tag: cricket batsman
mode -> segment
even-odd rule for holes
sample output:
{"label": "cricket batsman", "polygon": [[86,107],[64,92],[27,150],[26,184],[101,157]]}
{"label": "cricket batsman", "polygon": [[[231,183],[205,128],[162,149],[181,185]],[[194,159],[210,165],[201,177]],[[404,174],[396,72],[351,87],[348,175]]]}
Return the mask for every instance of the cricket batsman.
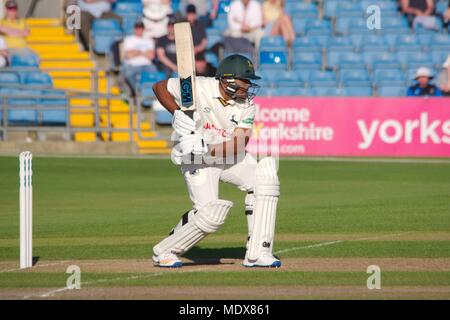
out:
{"label": "cricket batsman", "polygon": [[255,73],[253,63],[242,55],[231,55],[220,62],[215,77],[196,77],[196,111],[191,116],[181,111],[176,101],[180,101],[180,79],[173,78],[155,83],[153,89],[158,100],[173,116],[173,126],[178,143],[172,151],[172,160],[181,167],[181,172],[185,180],[193,208],[184,214],[169,236],[153,247],[153,260],[156,265],[162,267],[182,267],[182,261],[178,258],[208,235],[217,231],[224,222],[233,205],[231,201],[219,199],[219,182],[223,181],[237,186],[241,191],[246,192],[245,203],[248,226],[247,250],[243,264],[246,267],[281,267],[281,261],[272,255],[274,238],[277,204],[280,193],[280,188],[275,159],[270,156],[258,161],[244,150],[250,138],[255,114],[255,107],[252,101],[259,86],[251,82],[260,78]]}

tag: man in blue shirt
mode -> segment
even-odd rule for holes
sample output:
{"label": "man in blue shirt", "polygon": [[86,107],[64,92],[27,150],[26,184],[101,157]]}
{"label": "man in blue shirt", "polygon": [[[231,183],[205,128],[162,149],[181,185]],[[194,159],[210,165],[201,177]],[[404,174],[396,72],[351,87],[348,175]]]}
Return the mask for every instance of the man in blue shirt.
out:
{"label": "man in blue shirt", "polygon": [[425,67],[421,67],[417,70],[415,79],[417,83],[409,87],[407,92],[407,96],[442,96],[442,91],[435,85],[430,83],[431,79],[433,79],[431,72],[431,70]]}

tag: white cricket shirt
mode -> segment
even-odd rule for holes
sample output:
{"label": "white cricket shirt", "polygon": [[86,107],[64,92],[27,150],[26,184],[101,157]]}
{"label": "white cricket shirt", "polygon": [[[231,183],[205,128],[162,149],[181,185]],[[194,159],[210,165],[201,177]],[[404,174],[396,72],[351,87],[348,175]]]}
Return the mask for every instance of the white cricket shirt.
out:
{"label": "white cricket shirt", "polygon": [[[253,103],[238,103],[232,100],[226,101],[221,97],[219,86],[219,80],[211,77],[196,77],[197,101],[196,111],[198,112],[201,118],[204,138],[208,144],[217,144],[231,139],[233,132],[236,128],[244,128],[251,129],[253,125],[255,113],[255,107]],[[168,80],[167,90],[178,103],[181,99],[180,94],[180,83],[179,78],[172,78]]]}

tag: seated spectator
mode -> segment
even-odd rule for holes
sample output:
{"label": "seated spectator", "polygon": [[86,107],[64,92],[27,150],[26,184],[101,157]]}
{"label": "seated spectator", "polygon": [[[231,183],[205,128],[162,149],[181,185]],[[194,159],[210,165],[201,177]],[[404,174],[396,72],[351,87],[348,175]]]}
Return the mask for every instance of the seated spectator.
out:
{"label": "seated spectator", "polygon": [[439,77],[438,81],[438,85],[442,91],[444,96],[450,96],[450,54],[443,65],[443,69],[440,74]]}
{"label": "seated spectator", "polygon": [[409,87],[407,92],[407,96],[443,96],[441,91],[436,85],[429,83],[433,78],[431,70],[425,67],[421,67],[417,70],[415,79],[417,83]]}
{"label": "seated spectator", "polygon": [[263,19],[265,28],[264,31],[266,36],[277,36],[281,35],[284,39],[288,46],[291,46],[295,39],[296,35],[291,19],[284,11],[284,0],[265,0],[263,4]]}
{"label": "seated spectator", "polygon": [[172,76],[173,72],[177,72],[177,64],[175,39],[174,26],[176,20],[173,15],[169,17],[168,26],[168,34],[162,37],[157,40],[156,49],[156,55],[158,63],[158,69],[166,73],[167,78]]}
{"label": "seated spectator", "polygon": [[216,68],[210,63],[206,61],[205,55],[202,53],[195,55],[196,75],[198,76],[211,77],[215,77],[216,72]]}
{"label": "seated spectator", "polygon": [[192,4],[196,7],[198,20],[205,24],[205,26],[211,26],[213,21],[216,19],[218,12],[219,4],[219,0],[214,0],[210,1],[206,0],[181,0],[179,7],[179,12],[183,14],[187,10],[188,5]]}
{"label": "seated spectator", "polygon": [[5,67],[8,65],[8,49],[7,45],[5,41],[1,36],[0,38],[0,68]]}
{"label": "seated spectator", "polygon": [[260,40],[264,34],[262,27],[263,23],[262,5],[256,0],[234,0],[230,6],[228,14],[228,28],[225,33],[225,35],[235,38],[246,38],[258,48]]}
{"label": "seated spectator", "polygon": [[18,11],[18,3],[14,0],[8,0],[5,5],[6,13],[5,18],[0,21],[0,33],[4,35],[4,38],[9,48],[26,48],[26,42],[25,37],[29,35],[30,32],[27,26],[25,19],[19,18]]}
{"label": "seated spectator", "polygon": [[439,30],[438,22],[437,18],[433,15],[435,10],[434,0],[401,0],[401,9],[407,17],[410,24],[414,29],[418,27],[422,27],[428,29]]}
{"label": "seated spectator", "polygon": [[112,4],[117,0],[78,0],[78,4],[81,10],[81,30],[79,31],[80,39],[85,49],[88,50],[90,46],[90,33],[92,26],[93,21],[96,19],[112,19],[116,20],[120,23],[122,23],[122,18],[114,13],[112,10]]}
{"label": "seated spectator", "polygon": [[144,17],[143,21],[145,25],[145,29],[144,37],[150,38],[157,39],[166,35],[168,31],[168,24],[169,16],[172,12],[170,1],[166,0],[142,0],[144,7]]}
{"label": "seated spectator", "polygon": [[207,36],[206,31],[206,26],[201,22],[197,18],[196,7],[192,4],[187,6],[186,11],[186,20],[190,23],[192,31],[193,36],[194,50],[195,54],[204,54],[208,44]]}
{"label": "seated spectator", "polygon": [[136,85],[139,79],[139,75],[143,72],[156,72],[157,68],[153,64],[153,60],[155,56],[155,45],[153,40],[143,36],[144,32],[144,24],[140,21],[134,25],[134,35],[130,35],[125,38],[123,44],[124,56],[123,73],[128,83],[134,92],[136,92]]}

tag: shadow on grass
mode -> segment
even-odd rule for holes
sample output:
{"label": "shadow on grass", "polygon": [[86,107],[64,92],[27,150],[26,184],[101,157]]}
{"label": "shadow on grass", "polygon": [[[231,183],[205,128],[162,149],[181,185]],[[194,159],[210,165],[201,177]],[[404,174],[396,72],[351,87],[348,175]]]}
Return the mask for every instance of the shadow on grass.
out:
{"label": "shadow on grass", "polygon": [[222,248],[208,248],[194,247],[184,255],[184,257],[193,261],[190,263],[185,263],[185,265],[204,265],[227,264],[235,264],[232,262],[225,263],[220,261],[220,259],[244,259],[246,249],[244,247]]}

